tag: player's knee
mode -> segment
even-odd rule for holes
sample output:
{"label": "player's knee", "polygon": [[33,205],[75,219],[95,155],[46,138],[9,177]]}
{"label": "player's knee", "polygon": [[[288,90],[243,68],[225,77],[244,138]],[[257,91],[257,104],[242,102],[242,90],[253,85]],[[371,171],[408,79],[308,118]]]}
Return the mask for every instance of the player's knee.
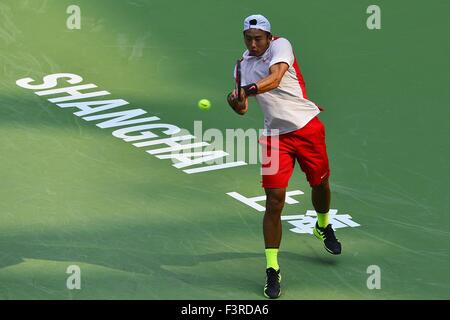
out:
{"label": "player's knee", "polygon": [[312,188],[318,190],[330,189],[329,188],[329,183],[328,178],[326,178],[324,179],[318,183],[314,185],[311,185]]}
{"label": "player's knee", "polygon": [[281,208],[284,206],[285,198],[285,194],[283,193],[270,193],[268,194],[267,195],[266,206],[272,208]]}
{"label": "player's knee", "polygon": [[283,207],[285,201],[277,198],[271,198],[273,199],[268,199],[266,202],[266,206],[273,208],[276,208]]}

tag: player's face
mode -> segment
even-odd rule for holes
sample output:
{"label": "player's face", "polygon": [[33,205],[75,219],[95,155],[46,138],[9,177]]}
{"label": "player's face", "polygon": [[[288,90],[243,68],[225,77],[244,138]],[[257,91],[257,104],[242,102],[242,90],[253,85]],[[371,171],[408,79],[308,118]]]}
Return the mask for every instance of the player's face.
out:
{"label": "player's face", "polygon": [[266,51],[270,44],[271,38],[266,32],[259,29],[249,29],[244,32],[244,41],[246,46],[249,51],[250,55],[255,56],[260,56]]}

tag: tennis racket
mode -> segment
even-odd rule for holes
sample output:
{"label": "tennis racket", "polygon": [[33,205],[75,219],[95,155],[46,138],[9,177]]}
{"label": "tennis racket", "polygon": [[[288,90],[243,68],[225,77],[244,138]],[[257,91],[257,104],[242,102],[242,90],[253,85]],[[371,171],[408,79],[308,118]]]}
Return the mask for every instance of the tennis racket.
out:
{"label": "tennis racket", "polygon": [[241,60],[239,59],[236,64],[236,89],[237,93],[238,101],[242,101],[241,90]]}

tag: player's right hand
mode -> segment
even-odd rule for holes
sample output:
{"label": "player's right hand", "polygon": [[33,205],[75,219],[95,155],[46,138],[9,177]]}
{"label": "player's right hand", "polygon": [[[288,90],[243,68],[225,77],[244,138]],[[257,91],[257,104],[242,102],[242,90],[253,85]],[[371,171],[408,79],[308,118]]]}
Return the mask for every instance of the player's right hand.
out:
{"label": "player's right hand", "polygon": [[242,101],[238,99],[237,95],[236,90],[234,90],[228,94],[227,99],[228,103],[233,110],[237,113],[241,115],[244,115],[248,110],[248,99],[243,92],[243,89],[241,92],[241,96],[243,97]]}

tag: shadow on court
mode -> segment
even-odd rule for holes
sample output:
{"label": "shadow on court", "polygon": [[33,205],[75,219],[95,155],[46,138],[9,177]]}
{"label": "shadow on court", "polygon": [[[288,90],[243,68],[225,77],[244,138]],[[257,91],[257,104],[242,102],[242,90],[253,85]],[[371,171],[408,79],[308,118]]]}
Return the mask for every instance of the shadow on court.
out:
{"label": "shadow on court", "polygon": [[[195,251],[202,251],[206,240],[202,240],[192,234],[191,227],[183,227],[166,229],[150,225],[126,228],[109,232],[101,231],[85,232],[69,231],[37,233],[3,234],[0,238],[0,269],[18,265],[30,259],[58,262],[67,261],[67,266],[74,264],[89,264],[119,271],[147,276],[161,281],[156,286],[164,286],[164,282],[175,281],[197,288],[210,289],[224,288],[224,291],[230,291],[237,287],[241,293],[246,292],[260,295],[262,285],[264,278],[264,252],[219,252],[196,254]],[[339,263],[331,257],[324,257],[291,252],[281,252],[282,260],[292,262],[306,268],[313,268],[319,266],[331,266]],[[178,250],[174,249],[164,250],[164,248],[175,246],[183,240],[175,235],[186,235],[186,241],[190,243],[190,252],[187,248],[185,253],[167,253],[177,251],[184,251],[181,243]],[[172,241],[159,237],[163,234],[173,235]],[[224,263],[231,268],[216,267],[218,262]],[[232,265],[242,267],[241,272],[237,272]],[[158,231],[152,234],[152,228]],[[254,259],[246,262],[245,259]],[[211,261],[215,264],[208,265]]]}

